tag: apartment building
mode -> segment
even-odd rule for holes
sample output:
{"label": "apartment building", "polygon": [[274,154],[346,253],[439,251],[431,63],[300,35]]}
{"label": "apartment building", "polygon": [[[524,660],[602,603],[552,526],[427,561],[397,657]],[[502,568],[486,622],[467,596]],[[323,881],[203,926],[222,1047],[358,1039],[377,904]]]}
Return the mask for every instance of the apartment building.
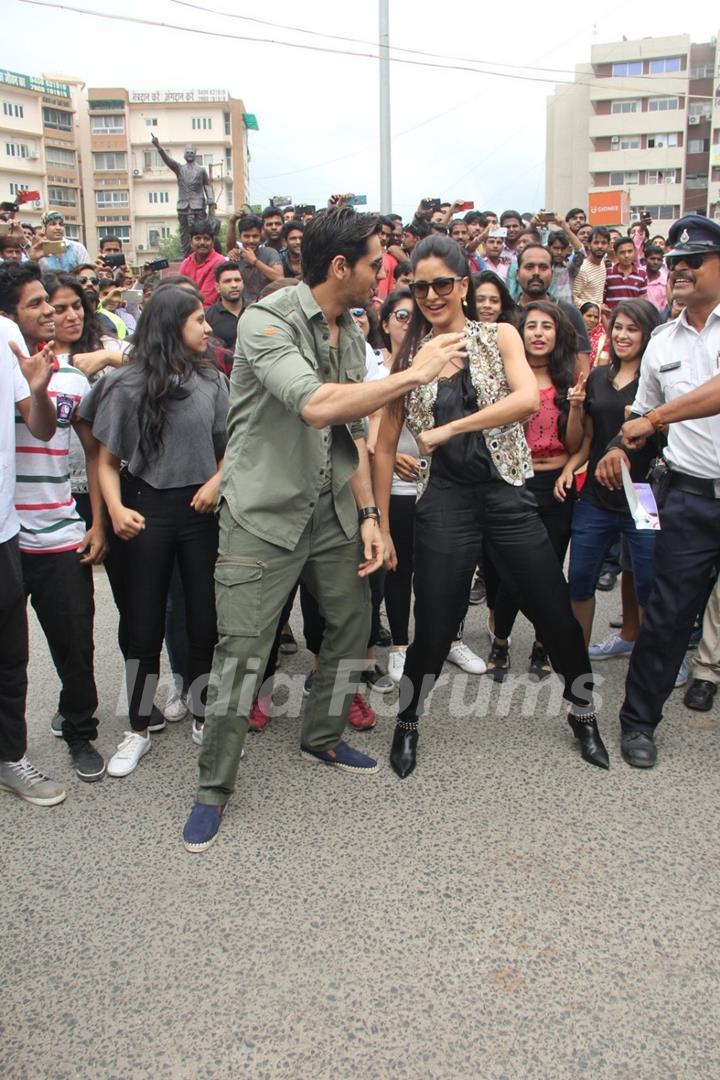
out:
{"label": "apartment building", "polygon": [[87,236],[93,248],[104,235],[121,235],[133,260],[142,261],[157,255],[159,243],[177,230],[176,202],[177,190],[175,175],[164,163],[151,141],[154,134],[172,158],[182,163],[185,146],[194,144],[198,160],[208,171],[214,191],[218,217],[226,217],[245,202],[248,183],[247,129],[254,126],[254,118],[246,115],[243,103],[222,90],[133,92],[122,88],[90,88],[87,92],[87,120],[82,159],[82,170]]}
{"label": "apartment building", "polygon": [[14,201],[21,190],[38,191],[41,199],[23,205],[22,220],[38,225],[44,209],[58,209],[65,215],[67,235],[79,239],[83,238],[83,222],[79,156],[78,152],[80,125],[84,109],[81,80],[62,76],[34,77],[5,70],[0,72],[0,201]]}
{"label": "apartment building", "polygon": [[246,113],[243,103],[224,90],[129,91],[125,88],[87,88],[80,79],[63,76],[34,77],[0,70],[0,201],[13,201],[21,190],[38,190],[41,200],[23,205],[20,219],[37,225],[45,209],[57,209],[65,215],[67,235],[82,240],[93,254],[104,235],[120,235],[132,263],[157,256],[159,243],[177,230],[175,175],[164,164],[150,139],[155,134],[172,157],[182,163],[185,147],[191,143],[210,176],[219,217],[226,217],[248,200],[248,130],[257,130],[256,117]]}
{"label": "apartment building", "polygon": [[574,83],[557,87],[547,104],[546,206],[559,209],[588,205],[590,195],[619,190],[627,192],[631,216],[648,209],[655,220],[672,220],[687,212],[698,211],[720,216],[720,84],[716,41],[694,44],[687,35],[651,38],[593,46],[590,64],[577,65]]}

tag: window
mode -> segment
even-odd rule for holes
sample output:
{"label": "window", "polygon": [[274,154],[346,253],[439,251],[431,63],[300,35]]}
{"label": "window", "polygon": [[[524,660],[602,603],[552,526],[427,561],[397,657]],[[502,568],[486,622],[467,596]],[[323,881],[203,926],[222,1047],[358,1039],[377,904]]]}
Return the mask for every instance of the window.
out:
{"label": "window", "polygon": [[649,61],[649,74],[661,74],[682,71],[682,57],[669,57],[671,58],[653,59]]}
{"label": "window", "polygon": [[677,205],[668,204],[658,205],[631,206],[631,215],[638,219],[642,210],[646,210],[651,216],[654,221],[661,220],[672,220],[678,218],[680,214],[680,207]]}
{"label": "window", "polygon": [[708,178],[706,173],[688,172],[686,175],[686,189],[706,189],[708,185]]}
{"label": "window", "polygon": [[223,112],[224,126],[224,132],[227,137],[231,134],[231,117],[230,112]]}
{"label": "window", "polygon": [[159,154],[156,150],[145,150],[143,153],[144,170],[165,168],[166,167]]}
{"label": "window", "polygon": [[611,103],[611,110],[612,114],[618,114],[635,113],[640,112],[640,100],[616,100]]}
{"label": "window", "polygon": [[168,238],[171,234],[171,230],[166,226],[159,226],[148,229],[148,247],[152,249],[158,246],[160,239]]}
{"label": "window", "polygon": [[230,147],[225,147],[225,168],[228,173],[231,173],[232,169],[232,151]]}
{"label": "window", "polygon": [[72,188],[48,186],[48,202],[67,207],[73,207],[77,206],[77,190]]}
{"label": "window", "polygon": [[65,131],[72,131],[72,113],[52,108],[43,107],[43,123],[45,127],[56,130]]}
{"label": "window", "polygon": [[688,116],[706,116],[709,118],[712,114],[712,103],[710,99],[702,99],[698,100],[690,101],[688,108]]}
{"label": "window", "polygon": [[116,236],[126,243],[130,243],[130,229],[129,225],[118,225],[114,224],[110,226],[97,226],[98,240],[101,240],[108,236]]}
{"label": "window", "polygon": [[129,194],[127,190],[104,190],[95,192],[97,206],[102,208],[125,207],[129,206]]}
{"label": "window", "polygon": [[150,117],[146,117],[144,120],[145,126],[151,127],[155,127],[159,124],[157,118]]}
{"label": "window", "polygon": [[108,115],[91,116],[91,130],[93,134],[103,134],[107,135],[124,133],[125,129],[125,120],[124,116]]}
{"label": "window", "polygon": [[648,135],[647,144],[648,148],[658,148],[677,147],[679,144],[678,133],[663,133],[663,134]]}
{"label": "window", "polygon": [[688,141],[687,152],[690,154],[699,154],[708,152],[710,147],[710,143],[709,139],[691,139]]}
{"label": "window", "polygon": [[19,192],[29,190],[29,184],[25,183],[14,182],[10,182],[9,185],[10,195],[17,195]]}
{"label": "window", "polygon": [[69,239],[80,240],[79,226],[65,223],[65,236]]}
{"label": "window", "polygon": [[3,114],[10,117],[23,118],[24,116],[24,109],[22,105],[20,105],[8,102],[3,102]]}
{"label": "window", "polygon": [[629,62],[614,63],[612,66],[612,76],[619,77],[634,76],[643,74],[642,65],[641,61]]}
{"label": "window", "polygon": [[148,192],[148,199],[151,204],[168,203],[169,201],[169,193],[165,191],[161,192],[158,192]]}
{"label": "window", "polygon": [[641,137],[637,135],[624,136],[614,137],[611,142],[611,147],[612,151],[621,150],[641,149]]}
{"label": "window", "polygon": [[123,152],[102,152],[93,154],[93,169],[96,171],[118,171],[127,169],[127,155]]}
{"label": "window", "polygon": [[695,65],[690,68],[689,76],[691,80],[698,79],[712,78],[714,74],[712,63],[706,63],[704,64]]}
{"label": "window", "polygon": [[14,143],[6,143],[6,153],[8,156],[17,157],[25,159],[29,158],[31,155],[30,147],[26,144]]}
{"label": "window", "polygon": [[46,164],[64,168],[75,168],[75,152],[63,148],[47,146],[46,149]]}
{"label": "window", "polygon": [[677,170],[673,169],[666,169],[664,170],[649,170],[646,175],[646,183],[650,185],[674,183],[678,182]]}
{"label": "window", "polygon": [[648,111],[664,111],[675,110],[679,108],[679,97],[656,97],[648,99]]}
{"label": "window", "polygon": [[616,171],[610,173],[610,186],[616,186],[637,185],[639,182],[639,171]]}
{"label": "window", "polygon": [[192,130],[212,130],[212,117],[192,117]]}

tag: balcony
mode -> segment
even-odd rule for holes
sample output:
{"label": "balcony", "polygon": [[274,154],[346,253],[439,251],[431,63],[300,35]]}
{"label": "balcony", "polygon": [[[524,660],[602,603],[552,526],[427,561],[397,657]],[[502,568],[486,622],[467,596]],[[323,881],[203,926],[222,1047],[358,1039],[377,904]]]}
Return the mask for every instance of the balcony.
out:
{"label": "balcony", "polygon": [[684,148],[673,148],[646,149],[590,152],[588,161],[589,173],[597,173],[624,170],[630,171],[644,169],[682,168],[684,164]]}
{"label": "balcony", "polygon": [[591,138],[642,133],[683,132],[686,125],[686,113],[684,109],[665,111],[654,111],[591,116],[589,123],[589,134]]}

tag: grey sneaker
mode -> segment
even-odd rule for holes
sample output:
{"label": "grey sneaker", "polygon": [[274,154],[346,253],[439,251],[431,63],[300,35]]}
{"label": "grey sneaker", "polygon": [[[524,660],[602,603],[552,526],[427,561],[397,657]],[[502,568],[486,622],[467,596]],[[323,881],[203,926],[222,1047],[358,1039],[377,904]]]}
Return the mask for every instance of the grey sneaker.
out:
{"label": "grey sneaker", "polygon": [[66,797],[66,791],[62,786],[43,774],[30,764],[28,758],[24,757],[16,762],[0,761],[0,788],[4,789],[35,805],[44,806],[51,806],[62,802]]}
{"label": "grey sneaker", "polygon": [[62,737],[62,732],[63,716],[58,712],[56,712],[51,721],[51,733],[57,737]]}
{"label": "grey sneaker", "polygon": [[86,782],[94,782],[102,779],[105,773],[105,763],[103,758],[97,750],[86,739],[69,747],[74,769],[79,779]]}

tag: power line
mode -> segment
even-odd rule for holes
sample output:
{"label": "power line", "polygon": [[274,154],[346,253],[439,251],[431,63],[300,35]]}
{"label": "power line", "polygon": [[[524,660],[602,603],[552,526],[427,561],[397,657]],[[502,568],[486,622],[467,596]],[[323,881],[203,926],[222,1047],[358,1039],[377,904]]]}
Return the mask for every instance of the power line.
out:
{"label": "power line", "polygon": [[[224,32],[107,12],[99,12],[47,0],[19,0],[20,3],[79,14],[117,22],[154,27],[208,37],[244,41],[256,44],[266,44],[306,51],[378,61],[378,53],[367,53],[278,40]],[[558,83],[556,79],[530,75],[523,75],[494,70],[484,70],[462,64],[443,64],[430,61],[414,60],[401,57],[390,57],[390,63],[448,71],[461,71],[483,76],[542,83],[555,83],[562,86],[574,84],[569,82]],[[576,78],[574,85],[589,85],[604,81],[592,76],[589,84]],[[669,92],[654,81],[653,85],[655,94]],[[686,85],[688,80],[679,78],[673,81],[679,81]],[[704,99],[706,95],[685,95]],[[636,92],[631,86],[622,88]],[[211,9],[199,9],[211,14]],[[643,81],[643,88],[647,88],[647,81]]]}

